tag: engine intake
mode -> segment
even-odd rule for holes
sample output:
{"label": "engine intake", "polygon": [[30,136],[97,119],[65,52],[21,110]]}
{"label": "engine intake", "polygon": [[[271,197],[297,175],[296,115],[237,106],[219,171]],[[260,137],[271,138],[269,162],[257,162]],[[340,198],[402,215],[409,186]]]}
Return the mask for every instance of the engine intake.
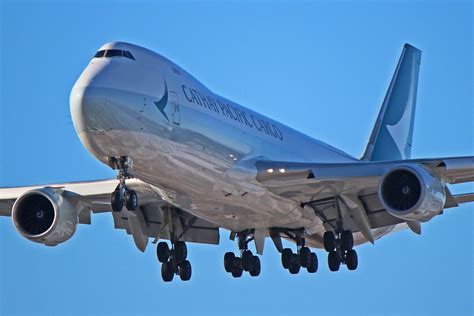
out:
{"label": "engine intake", "polygon": [[391,214],[404,220],[427,221],[442,211],[446,197],[444,183],[423,166],[419,165],[408,165],[393,166],[381,179],[379,185],[379,197],[385,209]]}
{"label": "engine intake", "polygon": [[40,235],[44,233],[53,226],[54,219],[56,218],[54,207],[50,200],[44,196],[39,194],[31,194],[24,197],[22,201],[18,205],[18,210],[16,214],[17,227],[25,234],[33,236]]}
{"label": "engine intake", "polygon": [[12,221],[20,234],[29,240],[50,246],[54,246],[67,240],[73,236],[78,222],[78,217],[75,209],[68,199],[62,195],[60,190],[56,190],[52,188],[43,188],[30,191],[25,193],[16,200],[12,210]]}

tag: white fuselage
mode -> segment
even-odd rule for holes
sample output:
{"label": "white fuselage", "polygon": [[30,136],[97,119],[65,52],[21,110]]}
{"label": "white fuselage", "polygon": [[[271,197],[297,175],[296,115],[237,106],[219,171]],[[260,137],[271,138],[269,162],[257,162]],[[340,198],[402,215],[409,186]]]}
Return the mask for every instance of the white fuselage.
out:
{"label": "white fuselage", "polygon": [[320,141],[313,139],[286,126],[215,94],[181,68],[158,54],[134,45],[123,43],[105,44],[101,49],[117,49],[131,52],[136,60],[122,57],[93,58],[76,83],[71,93],[71,112],[75,128],[84,146],[100,161],[107,163],[109,157],[129,156],[133,161],[133,173],[135,177],[156,187],[159,193],[167,202],[220,226],[236,231],[250,228],[285,227],[305,227],[305,216],[299,202],[280,197],[270,192],[255,180],[256,169],[254,161],[269,159],[276,161],[313,162],[354,162],[356,159]]}

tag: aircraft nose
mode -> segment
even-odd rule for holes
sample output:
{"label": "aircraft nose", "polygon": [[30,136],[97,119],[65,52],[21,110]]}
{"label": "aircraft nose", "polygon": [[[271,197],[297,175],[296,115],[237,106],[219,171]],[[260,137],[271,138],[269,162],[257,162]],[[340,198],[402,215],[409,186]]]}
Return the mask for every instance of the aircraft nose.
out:
{"label": "aircraft nose", "polygon": [[102,88],[88,85],[89,86],[82,86],[79,81],[71,90],[70,99],[70,110],[75,129],[78,133],[87,132],[96,132],[105,129],[103,118],[106,116],[107,106],[107,99]]}

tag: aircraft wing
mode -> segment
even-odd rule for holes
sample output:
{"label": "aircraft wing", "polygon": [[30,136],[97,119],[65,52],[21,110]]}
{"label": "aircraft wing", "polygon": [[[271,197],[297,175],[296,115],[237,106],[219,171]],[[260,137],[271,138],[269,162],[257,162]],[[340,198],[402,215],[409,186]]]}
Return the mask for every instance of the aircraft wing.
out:
{"label": "aircraft wing", "polygon": [[[361,231],[366,239],[373,242],[373,236],[369,230],[404,223],[404,221],[388,213],[384,208],[378,197],[378,184],[382,175],[394,166],[402,164],[422,164],[449,184],[454,184],[474,181],[474,157],[458,157],[452,158],[418,159],[391,161],[363,161],[351,163],[301,163],[261,160],[256,162],[257,172],[256,179],[272,192],[278,195],[295,200],[304,205],[312,206],[327,228],[334,227],[338,212],[335,203],[346,209],[344,222],[345,228],[355,231]],[[474,193],[452,195],[446,187],[446,202],[444,208],[455,207],[459,204],[474,201]],[[419,223],[407,222],[408,226],[417,233],[421,231]]]}
{"label": "aircraft wing", "polygon": [[118,179],[55,184],[8,188],[0,188],[0,216],[11,216],[12,209],[16,199],[32,189],[49,188],[60,190],[61,194],[73,200],[76,206],[80,224],[91,224],[92,213],[111,212],[114,220],[115,229],[123,229],[132,236],[138,249],[144,251],[150,237],[157,239],[171,239],[169,225],[174,225],[176,232],[183,241],[212,244],[219,244],[219,228],[213,224],[192,215],[167,203],[162,197],[163,192],[158,188],[136,179],[127,180],[127,186],[137,193],[141,206],[135,211],[128,211],[124,208],[121,212],[112,212],[110,204],[110,196],[118,184]]}
{"label": "aircraft wing", "polygon": [[474,181],[474,157],[460,157],[456,158],[418,159],[394,161],[339,163],[297,163],[261,160],[256,162],[257,170],[257,180],[273,192],[279,195],[298,200],[303,203],[320,198],[325,195],[333,196],[339,194],[356,191],[360,194],[376,192],[379,179],[385,172],[396,165],[405,164],[423,164],[450,184],[454,184]]}

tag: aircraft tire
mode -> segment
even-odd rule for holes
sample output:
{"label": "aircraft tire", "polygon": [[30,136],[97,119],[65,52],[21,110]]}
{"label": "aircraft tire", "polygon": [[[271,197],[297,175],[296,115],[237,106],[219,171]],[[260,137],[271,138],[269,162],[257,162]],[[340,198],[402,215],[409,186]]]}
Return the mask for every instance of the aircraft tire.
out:
{"label": "aircraft tire", "polygon": [[179,241],[175,243],[174,252],[177,262],[180,263],[187,259],[187,247],[184,241]]}
{"label": "aircraft tire", "polygon": [[323,239],[324,247],[327,252],[330,252],[334,250],[336,246],[335,236],[333,232],[331,231],[326,231],[323,236]]}
{"label": "aircraft tire", "polygon": [[161,275],[164,282],[170,282],[173,280],[174,274],[174,270],[173,265],[171,261],[167,261],[162,264],[161,271]]}
{"label": "aircraft tire", "polygon": [[289,269],[292,265],[292,261],[293,253],[291,249],[289,248],[284,248],[282,251],[282,264],[285,269]]}
{"label": "aircraft tire", "polygon": [[127,190],[125,193],[125,203],[127,210],[131,211],[135,211],[138,207],[138,197],[135,191],[133,190]]}
{"label": "aircraft tire", "polygon": [[111,205],[113,212],[119,212],[122,210],[124,202],[123,201],[120,196],[120,191],[119,189],[115,189],[111,195]]}
{"label": "aircraft tire", "polygon": [[253,266],[253,257],[254,257],[251,251],[249,250],[245,250],[242,255],[242,267],[244,271],[248,271],[252,270]]}
{"label": "aircraft tire", "polygon": [[340,266],[341,263],[337,252],[335,251],[330,251],[328,255],[328,264],[330,271],[334,272],[339,270]]}
{"label": "aircraft tire", "polygon": [[309,266],[311,259],[311,250],[307,247],[302,247],[300,250],[299,256],[299,260],[301,264],[301,266],[305,268]]}
{"label": "aircraft tire", "polygon": [[342,249],[348,251],[352,249],[354,244],[354,241],[352,232],[349,230],[344,230],[341,235],[341,245]]}
{"label": "aircraft tire", "polygon": [[192,268],[190,262],[187,260],[185,260],[179,264],[179,275],[182,281],[186,281],[190,280],[192,273]]}
{"label": "aircraft tire", "polygon": [[261,271],[261,265],[260,260],[258,256],[253,256],[252,259],[252,269],[248,271],[252,277],[260,276],[259,275]]}
{"label": "aircraft tire", "polygon": [[357,254],[355,250],[351,249],[352,250],[347,251],[345,259],[346,265],[349,270],[356,270],[358,265],[358,258]]}
{"label": "aircraft tire", "polygon": [[316,273],[318,269],[318,259],[316,253],[313,253],[313,251],[310,255],[310,262],[308,266],[306,268],[309,274],[310,273]]}
{"label": "aircraft tire", "polygon": [[300,272],[301,266],[299,259],[299,257],[297,254],[293,254],[292,263],[289,269],[289,272],[292,274],[297,274]]}
{"label": "aircraft tire", "polygon": [[234,263],[233,268],[231,273],[234,278],[238,278],[242,276],[243,270],[241,262],[241,258],[237,257],[234,258]]}
{"label": "aircraft tire", "polygon": [[162,263],[167,262],[170,256],[170,250],[167,243],[165,242],[159,242],[157,246],[157,255],[158,261]]}
{"label": "aircraft tire", "polygon": [[236,255],[232,252],[226,252],[224,256],[224,266],[225,270],[227,273],[231,273],[232,272],[235,256]]}

